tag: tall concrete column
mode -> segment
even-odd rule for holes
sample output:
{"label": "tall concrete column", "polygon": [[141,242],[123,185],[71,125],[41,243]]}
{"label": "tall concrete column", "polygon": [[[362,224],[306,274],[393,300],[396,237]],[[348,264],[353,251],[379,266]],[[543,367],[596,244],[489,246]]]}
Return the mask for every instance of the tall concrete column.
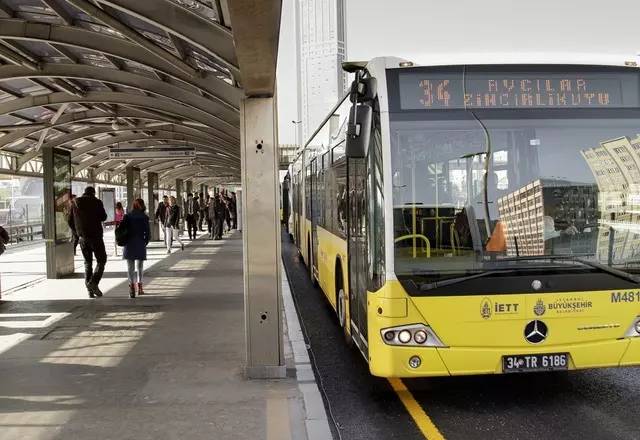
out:
{"label": "tall concrete column", "polygon": [[150,239],[155,241],[160,239],[160,225],[155,220],[155,214],[159,201],[159,189],[158,174],[154,172],[148,172],[147,175],[147,211],[149,219],[151,235]]}
{"label": "tall concrete column", "polygon": [[199,187],[199,192],[198,192],[199,194],[202,193],[204,197],[206,195],[206,191],[205,190],[206,186],[204,184],[200,184]]}
{"label": "tall concrete column", "polygon": [[[180,216],[184,221],[184,196],[183,198],[184,190],[184,183],[183,179],[176,179],[176,193],[177,205],[180,210]],[[180,233],[183,229],[184,222],[180,222]]]}
{"label": "tall concrete column", "polygon": [[132,204],[135,199],[142,198],[142,181],[139,168],[128,166],[126,169],[127,198],[127,211],[131,211],[132,207]]}
{"label": "tall concrete column", "polygon": [[44,232],[46,247],[46,268],[47,278],[52,279],[60,278],[74,273],[74,264],[73,245],[71,241],[71,231],[67,222],[72,193],[71,184],[72,177],[71,156],[69,151],[55,148],[46,148],[42,151],[43,159]]}
{"label": "tall concrete column", "polygon": [[183,201],[184,181],[181,179],[176,179],[175,187],[177,203],[179,207],[182,207],[183,203]]}
{"label": "tall concrete column", "polygon": [[191,180],[187,180],[186,183],[186,189],[185,191],[188,195],[188,193],[193,193],[193,183]]}
{"label": "tall concrete column", "polygon": [[242,209],[244,260],[243,271],[244,279],[246,344],[247,349],[246,373],[249,378],[263,378],[284,377],[286,373],[282,343],[282,326],[280,317],[281,285],[278,175],[279,171],[275,98],[245,98],[241,104],[241,119]]}

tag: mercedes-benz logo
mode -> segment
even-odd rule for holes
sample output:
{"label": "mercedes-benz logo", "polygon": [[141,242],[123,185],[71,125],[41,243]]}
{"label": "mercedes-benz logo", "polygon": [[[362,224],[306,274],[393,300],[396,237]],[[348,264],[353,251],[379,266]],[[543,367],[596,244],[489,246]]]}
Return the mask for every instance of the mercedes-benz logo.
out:
{"label": "mercedes-benz logo", "polygon": [[524,336],[527,341],[533,344],[537,344],[543,342],[546,338],[548,334],[548,327],[543,321],[535,320],[528,323],[525,327],[524,332]]}

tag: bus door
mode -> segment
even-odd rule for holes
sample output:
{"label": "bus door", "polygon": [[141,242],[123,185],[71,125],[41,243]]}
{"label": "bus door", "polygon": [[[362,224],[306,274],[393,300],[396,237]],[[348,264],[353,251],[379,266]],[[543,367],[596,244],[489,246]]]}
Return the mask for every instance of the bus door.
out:
{"label": "bus door", "polygon": [[320,195],[318,189],[318,163],[317,159],[313,159],[310,166],[311,166],[311,214],[310,218],[311,222],[311,259],[310,264],[312,276],[318,277],[319,275],[317,260],[318,250],[318,246],[317,229],[319,217],[319,207],[318,198]]}
{"label": "bus door", "polygon": [[354,341],[363,352],[367,354],[367,282],[367,229],[366,176],[366,158],[350,158],[347,165],[348,181],[348,239],[349,283],[349,306],[352,334]]}

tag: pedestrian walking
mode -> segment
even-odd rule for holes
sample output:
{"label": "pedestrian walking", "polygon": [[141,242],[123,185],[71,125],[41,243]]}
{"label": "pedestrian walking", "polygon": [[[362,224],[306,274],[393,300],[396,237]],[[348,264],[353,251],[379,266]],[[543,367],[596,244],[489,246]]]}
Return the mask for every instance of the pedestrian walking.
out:
{"label": "pedestrian walking", "polygon": [[229,209],[231,221],[231,229],[237,229],[237,205],[236,194],[233,192],[229,193],[231,194],[229,202]]}
{"label": "pedestrian walking", "polygon": [[164,195],[162,200],[159,204],[154,215],[154,223],[160,225],[160,229],[161,229],[166,242],[166,235],[165,228],[167,209],[169,206],[169,197],[166,195]]}
{"label": "pedestrian walking", "polygon": [[224,197],[225,214],[226,230],[225,232],[229,232],[231,229],[231,222],[230,203],[230,199],[226,194]]}
{"label": "pedestrian walking", "polygon": [[[72,242],[73,244],[74,256],[78,255],[77,254],[77,248],[79,244],[79,238],[75,231],[72,231]],[[77,197],[75,194],[72,194],[68,209],[68,212],[66,213],[67,217],[67,223],[69,220],[69,216],[71,216],[72,208],[73,205]]]}
{"label": "pedestrian walking", "polygon": [[218,240],[222,239],[223,229],[223,224],[225,217],[225,213],[226,209],[220,195],[216,194],[214,201],[214,240]]}
{"label": "pedestrian walking", "polygon": [[150,239],[149,219],[145,212],[146,208],[143,199],[137,199],[133,201],[131,212],[125,215],[122,222],[126,230],[126,242],[123,249],[123,257],[127,262],[127,270],[129,285],[129,296],[134,299],[138,295],[144,295],[143,284],[143,278],[144,262],[147,258],[147,254],[146,249]]}
{"label": "pedestrian walking", "polygon": [[179,235],[179,225],[181,216],[180,209],[174,196],[169,197],[169,206],[167,206],[165,217],[165,242],[167,249],[167,254],[171,253],[172,246],[174,237],[180,244],[182,250],[184,250],[184,245]]}
{"label": "pedestrian walking", "polygon": [[209,239],[214,239],[214,219],[215,215],[214,206],[214,199],[207,194],[206,205],[207,209],[206,210],[206,218],[207,222]]}
{"label": "pedestrian walking", "polygon": [[195,240],[197,236],[197,216],[200,208],[199,207],[197,200],[195,200],[192,193],[188,193],[186,205],[185,210],[185,218],[187,223],[188,235],[190,240]]}
{"label": "pedestrian walking", "polygon": [[[117,202],[116,204],[114,216],[114,223],[115,229],[122,222],[125,215],[125,211],[121,202]],[[114,237],[114,255],[117,256],[118,254],[118,245]]]}
{"label": "pedestrian walking", "polygon": [[206,214],[207,210],[206,207],[206,203],[203,192],[202,194],[200,192],[198,201],[199,205],[199,213],[198,228],[200,232],[204,232],[203,225],[206,219]]}
{"label": "pedestrian walking", "polygon": [[[99,288],[99,283],[103,275],[107,257],[103,237],[103,228],[102,223],[108,218],[102,202],[95,197],[95,189],[91,186],[86,187],[83,195],[75,199],[68,221],[70,228],[79,238],[79,243],[84,260],[85,278],[85,284],[90,298],[98,297],[102,297],[103,295]],[[93,259],[95,255],[96,265],[95,272],[93,269]]]}

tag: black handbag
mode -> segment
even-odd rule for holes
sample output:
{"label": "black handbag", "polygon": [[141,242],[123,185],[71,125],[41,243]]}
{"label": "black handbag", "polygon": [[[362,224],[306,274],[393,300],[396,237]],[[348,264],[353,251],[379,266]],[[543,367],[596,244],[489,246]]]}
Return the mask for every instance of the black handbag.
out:
{"label": "black handbag", "polygon": [[128,239],[128,230],[126,216],[116,227],[115,232],[115,236],[116,242],[118,246],[126,246]]}

